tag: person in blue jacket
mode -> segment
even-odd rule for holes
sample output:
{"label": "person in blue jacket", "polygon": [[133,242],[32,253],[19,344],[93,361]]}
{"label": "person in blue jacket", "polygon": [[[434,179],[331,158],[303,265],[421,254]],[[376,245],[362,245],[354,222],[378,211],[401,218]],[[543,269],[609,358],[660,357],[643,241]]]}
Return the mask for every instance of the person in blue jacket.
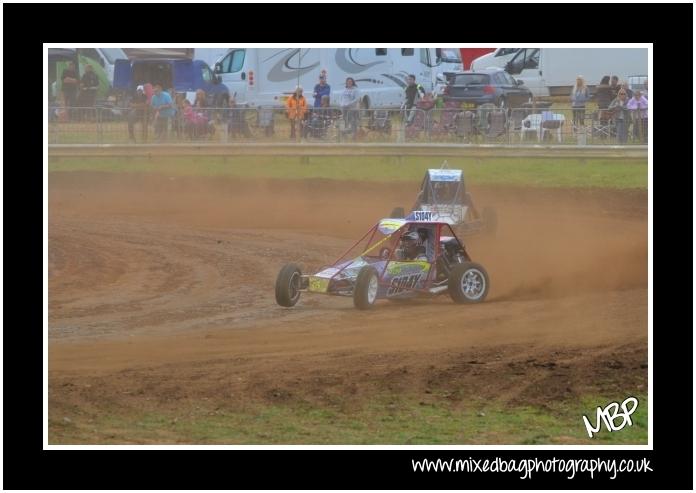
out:
{"label": "person in blue jacket", "polygon": [[331,90],[330,85],[327,84],[326,79],[326,75],[322,73],[319,78],[319,83],[314,86],[314,90],[313,94],[314,98],[314,107],[317,108],[321,107],[322,96],[330,96],[330,92]]}

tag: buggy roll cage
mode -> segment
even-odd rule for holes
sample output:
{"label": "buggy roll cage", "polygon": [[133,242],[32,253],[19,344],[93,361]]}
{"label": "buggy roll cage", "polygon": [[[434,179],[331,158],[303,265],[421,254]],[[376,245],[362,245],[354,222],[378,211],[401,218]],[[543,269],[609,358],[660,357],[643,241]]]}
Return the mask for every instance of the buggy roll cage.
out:
{"label": "buggy roll cage", "polygon": [[[453,207],[464,203],[465,193],[464,179],[462,170],[451,170],[446,159],[439,169],[428,169],[421,183],[419,194],[412,210],[418,210],[423,203],[448,205]],[[454,193],[450,193],[448,199],[438,198],[437,189],[443,186],[449,188],[455,187]]]}
{"label": "buggy roll cage", "polygon": [[[367,243],[367,248],[355,258],[361,258],[395,237],[400,237],[404,231],[414,225],[435,226],[434,231],[435,238],[433,238],[434,246],[434,251],[432,260],[426,261],[431,265],[422,288],[402,288],[411,291],[427,292],[433,284],[436,270],[432,268],[433,265],[437,265],[437,261],[440,255],[440,243],[442,236],[442,229],[447,228],[451,234],[446,236],[455,239],[467,258],[468,254],[464,246],[454,232],[450,224],[439,222],[425,222],[401,220],[397,220],[400,224],[397,228],[382,239],[371,245],[373,239],[380,225],[384,220],[396,221],[392,219],[384,219],[373,226],[335,261],[331,264],[327,266],[323,266],[320,270],[335,267],[340,263],[346,259],[347,254],[364,241],[369,235],[370,237]],[[389,256],[385,260],[384,266],[378,273],[378,281],[379,285],[385,285],[383,279],[390,262],[396,261],[400,261],[393,258],[396,248],[389,248]],[[334,280],[337,276],[353,263],[349,262],[342,267],[336,270],[329,279],[329,283]]]}

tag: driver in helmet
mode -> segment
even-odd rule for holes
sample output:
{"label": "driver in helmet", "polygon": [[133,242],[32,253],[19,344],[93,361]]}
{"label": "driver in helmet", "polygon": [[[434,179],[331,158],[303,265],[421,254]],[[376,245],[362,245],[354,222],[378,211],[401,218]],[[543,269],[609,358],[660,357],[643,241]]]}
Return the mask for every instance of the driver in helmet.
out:
{"label": "driver in helmet", "polygon": [[396,251],[396,257],[400,260],[415,261],[428,260],[425,252],[425,248],[421,243],[420,235],[415,231],[411,231],[402,235]]}

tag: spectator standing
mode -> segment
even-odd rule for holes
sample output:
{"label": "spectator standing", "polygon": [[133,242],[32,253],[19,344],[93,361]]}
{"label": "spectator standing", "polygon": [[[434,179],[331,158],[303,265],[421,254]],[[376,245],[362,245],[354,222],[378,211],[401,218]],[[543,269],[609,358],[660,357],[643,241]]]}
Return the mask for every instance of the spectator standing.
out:
{"label": "spectator standing", "polygon": [[595,98],[599,109],[607,109],[609,105],[615,98],[612,94],[612,90],[610,84],[610,76],[603,76],[599,84],[596,89],[595,94]]}
{"label": "spectator standing", "polygon": [[195,93],[195,97],[194,101],[193,106],[197,113],[205,115],[212,124],[212,110],[208,109],[210,108],[209,100],[207,98],[207,94],[203,89],[198,89]]}
{"label": "spectator standing", "polygon": [[618,76],[614,75],[612,75],[610,81],[610,86],[612,97],[612,101],[616,99],[618,95],[620,88],[619,80]]}
{"label": "spectator standing", "polygon": [[330,85],[327,84],[326,79],[326,75],[322,73],[319,78],[319,83],[315,85],[313,94],[314,98],[314,108],[318,108],[322,106],[321,102],[324,95],[325,96],[330,96],[330,92],[331,90]]}
{"label": "spectator standing", "polygon": [[359,114],[359,110],[360,94],[354,79],[351,77],[346,78],[345,88],[340,99],[340,107],[343,113],[343,117],[346,128],[353,134],[353,139],[357,138],[357,126]]}
{"label": "spectator standing", "polygon": [[609,105],[609,110],[612,110],[614,122],[615,122],[618,141],[621,145],[627,143],[627,129],[630,122],[630,111],[627,106],[627,94],[623,89],[619,91],[616,99]]}
{"label": "spectator standing", "polygon": [[148,82],[143,85],[145,95],[146,95],[147,100],[147,104],[150,105],[151,103],[152,96],[154,95],[154,89],[152,84]]}
{"label": "spectator standing", "polygon": [[421,85],[416,83],[416,79],[415,75],[411,74],[407,76],[407,85],[404,91],[405,97],[405,108],[408,112],[407,121],[407,125],[411,124],[415,115],[414,109],[416,105],[416,99],[421,98],[425,96],[425,91]]}
{"label": "spectator standing", "polygon": [[70,61],[67,68],[62,71],[61,78],[62,90],[65,107],[67,112],[68,118],[72,118],[73,116],[71,108],[76,106],[79,82],[79,78],[74,61]]}
{"label": "spectator standing", "polygon": [[608,132],[600,134],[604,138],[606,134],[613,136],[614,134],[614,128],[610,126],[611,115],[607,110],[612,101],[615,99],[612,95],[612,89],[610,83],[610,77],[606,75],[602,77],[602,78],[598,86],[596,87],[594,96],[598,108],[597,119],[602,127],[609,127]]}
{"label": "spectator standing", "polygon": [[635,140],[639,140],[644,143],[647,142],[648,116],[648,100],[642,95],[641,91],[635,91],[632,98],[629,99],[627,103],[627,108],[632,111],[633,121],[633,136]]}
{"label": "spectator standing", "polygon": [[166,92],[162,90],[162,86],[159,84],[154,85],[154,95],[152,96],[151,103],[154,113],[155,125],[155,138],[160,142],[166,140],[168,131],[169,123],[174,114],[173,102],[171,96]]}
{"label": "spectator standing", "polygon": [[296,139],[296,126],[300,125],[299,131],[301,136],[302,134],[301,123],[305,116],[307,109],[307,103],[305,98],[303,95],[303,89],[301,86],[297,86],[295,92],[286,101],[287,115],[290,121],[290,126],[291,130],[290,137],[292,139]]}
{"label": "spectator standing", "polygon": [[130,105],[130,110],[128,118],[128,125],[129,139],[132,143],[136,143],[134,128],[136,123],[141,122],[142,126],[142,137],[143,141],[146,141],[147,131],[147,110],[148,108],[147,97],[144,92],[144,86],[138,85],[135,94],[131,100]]}
{"label": "spectator standing", "polygon": [[207,96],[204,90],[200,89],[198,89],[195,93],[195,97],[193,105],[194,109],[195,108],[203,109],[208,107],[207,102]]}
{"label": "spectator standing", "polygon": [[589,99],[589,91],[586,85],[583,77],[579,75],[576,79],[575,85],[571,93],[571,100],[573,111],[573,128],[576,129],[584,126],[585,108],[586,103]]}
{"label": "spectator standing", "polygon": [[85,72],[81,79],[80,88],[81,88],[80,97],[81,101],[80,105],[87,108],[91,108],[95,106],[97,90],[99,86],[99,80],[91,65],[87,64],[85,67]]}
{"label": "spectator standing", "polygon": [[[245,108],[238,108],[236,102],[234,95],[228,100],[228,134],[231,136],[235,136],[240,134],[247,138],[252,136],[250,129],[245,116]],[[265,133],[268,137],[268,132]]]}
{"label": "spectator standing", "polygon": [[184,132],[184,119],[183,115],[185,96],[183,93],[176,93],[173,88],[168,91],[174,102],[174,108],[175,112],[172,118],[172,131],[176,134],[177,138],[183,136]]}
{"label": "spectator standing", "polygon": [[627,94],[627,98],[630,99],[633,97],[633,92],[630,88],[628,83],[625,81],[621,81],[619,84],[619,88],[624,90]]}
{"label": "spectator standing", "polygon": [[208,104],[207,95],[205,91],[201,89],[197,89],[195,93],[195,99],[194,97],[193,107],[200,113],[202,112],[207,114],[207,111],[202,111],[208,108]]}

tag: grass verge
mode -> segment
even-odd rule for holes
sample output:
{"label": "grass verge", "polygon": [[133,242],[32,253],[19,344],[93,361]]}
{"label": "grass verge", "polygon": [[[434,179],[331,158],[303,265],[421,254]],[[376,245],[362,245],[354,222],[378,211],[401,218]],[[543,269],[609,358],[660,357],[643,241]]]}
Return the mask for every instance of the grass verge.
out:
{"label": "grass verge", "polygon": [[[49,172],[72,171],[142,172],[176,175],[209,176],[226,176],[244,178],[303,179],[312,178],[384,182],[389,181],[420,181],[426,169],[441,166],[442,158],[405,157],[401,158],[389,157],[273,157],[242,157],[160,158],[150,160],[143,158],[49,158]],[[449,167],[463,169],[468,183],[487,185],[502,185],[573,188],[647,189],[648,179],[648,166],[646,160],[632,159],[621,162],[598,159],[577,159],[539,160],[527,158],[506,158],[472,159],[454,158],[448,159]]]}
{"label": "grass verge", "polygon": [[578,402],[559,402],[540,408],[526,406],[511,407],[489,402],[448,403],[444,402],[428,403],[386,395],[376,397],[350,412],[343,411],[338,407],[320,407],[297,404],[256,405],[238,409],[209,409],[204,406],[173,412],[146,412],[135,410],[125,414],[112,415],[101,413],[94,415],[52,416],[49,422],[49,443],[72,444],[92,443],[107,444],[159,443],[164,444],[188,443],[193,444],[532,444],[647,444],[648,430],[647,397],[640,394],[638,408],[631,418],[633,423],[619,431],[610,432],[604,428],[590,440],[581,417],[584,413],[594,425],[596,407],[623,400],[623,397],[585,396]]}

